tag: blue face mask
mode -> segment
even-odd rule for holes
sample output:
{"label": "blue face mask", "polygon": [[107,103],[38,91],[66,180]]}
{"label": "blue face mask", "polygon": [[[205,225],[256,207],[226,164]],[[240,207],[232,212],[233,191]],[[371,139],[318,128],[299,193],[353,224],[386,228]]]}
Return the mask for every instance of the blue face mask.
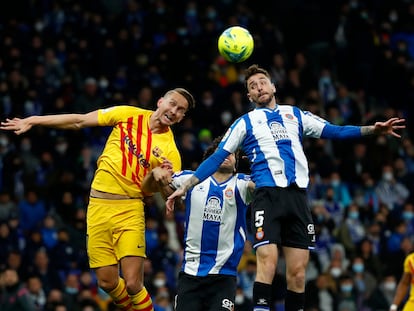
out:
{"label": "blue face mask", "polygon": [[403,219],[406,220],[412,220],[414,216],[414,213],[410,211],[404,211],[402,214]]}
{"label": "blue face mask", "polygon": [[352,291],[353,287],[353,285],[351,284],[342,284],[341,287],[341,291],[345,293],[350,293]]}
{"label": "blue face mask", "polygon": [[338,187],[340,185],[340,181],[338,180],[333,180],[332,179],[331,184],[333,187]]}
{"label": "blue face mask", "polygon": [[350,219],[358,219],[359,217],[359,212],[357,211],[353,211],[349,212],[349,215],[348,215]]}
{"label": "blue face mask", "polygon": [[77,288],[70,287],[66,287],[65,290],[65,292],[71,295],[77,294],[79,292]]}
{"label": "blue face mask", "polygon": [[355,263],[357,264],[353,264],[352,268],[355,273],[360,273],[364,271],[364,265],[360,263]]}

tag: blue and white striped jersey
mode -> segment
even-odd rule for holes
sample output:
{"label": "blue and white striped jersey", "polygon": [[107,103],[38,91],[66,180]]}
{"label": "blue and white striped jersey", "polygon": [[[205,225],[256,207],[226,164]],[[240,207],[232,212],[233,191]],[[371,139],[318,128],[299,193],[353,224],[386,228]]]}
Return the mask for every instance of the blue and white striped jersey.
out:
{"label": "blue and white striped jersey", "polygon": [[[248,188],[250,176],[243,174],[235,174],[225,182],[219,183],[211,176],[187,192],[185,199],[186,215],[184,258],[182,265],[182,271],[193,276],[205,276],[212,274],[236,275],[238,266],[243,250],[246,237],[246,213],[248,205],[251,201],[251,194]],[[194,171],[183,171],[173,175],[173,185],[177,187],[193,175]]]}
{"label": "blue and white striped jersey", "polygon": [[224,136],[218,148],[231,153],[236,151],[240,146],[246,154],[251,165],[251,177],[257,188],[264,187],[286,187],[295,183],[301,188],[307,188],[309,180],[308,173],[308,163],[303,150],[302,141],[303,137],[328,138],[349,138],[360,137],[360,128],[356,126],[336,126],[317,116],[290,105],[277,105],[275,109],[265,108],[257,108],[243,115],[233,123]]}

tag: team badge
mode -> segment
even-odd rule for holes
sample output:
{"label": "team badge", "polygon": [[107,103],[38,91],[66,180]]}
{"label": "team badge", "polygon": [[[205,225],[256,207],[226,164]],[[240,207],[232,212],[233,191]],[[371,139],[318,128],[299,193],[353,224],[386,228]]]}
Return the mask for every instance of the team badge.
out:
{"label": "team badge", "polygon": [[292,115],[288,113],[286,114],[285,115],[286,118],[291,120],[294,119],[293,115]]}
{"label": "team badge", "polygon": [[257,229],[256,234],[255,236],[257,240],[262,240],[264,237],[264,233],[262,228],[261,227]]}
{"label": "team badge", "polygon": [[233,189],[229,188],[225,190],[225,197],[228,198],[228,199],[233,197]]}
{"label": "team badge", "polygon": [[156,157],[160,157],[162,153],[162,150],[157,146],[152,150],[152,154]]}

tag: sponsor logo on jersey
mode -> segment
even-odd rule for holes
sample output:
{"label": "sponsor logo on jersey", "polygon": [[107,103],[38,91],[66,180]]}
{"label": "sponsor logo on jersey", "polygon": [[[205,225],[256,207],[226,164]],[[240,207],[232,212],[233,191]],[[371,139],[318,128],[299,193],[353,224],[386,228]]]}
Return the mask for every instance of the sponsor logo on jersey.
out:
{"label": "sponsor logo on jersey", "polygon": [[128,151],[137,157],[140,164],[145,168],[149,168],[150,166],[150,165],[147,159],[145,159],[143,154],[138,153],[136,145],[133,142],[131,138],[127,135],[126,137],[125,135],[124,141],[127,146]]}
{"label": "sponsor logo on jersey", "polygon": [[289,136],[287,131],[286,129],[283,125],[278,122],[271,122],[269,125],[271,132],[273,137],[276,142],[282,140],[289,140]]}
{"label": "sponsor logo on jersey", "polygon": [[220,199],[217,197],[210,197],[208,200],[203,212],[203,220],[206,221],[221,222],[222,218],[222,214],[221,203]]}

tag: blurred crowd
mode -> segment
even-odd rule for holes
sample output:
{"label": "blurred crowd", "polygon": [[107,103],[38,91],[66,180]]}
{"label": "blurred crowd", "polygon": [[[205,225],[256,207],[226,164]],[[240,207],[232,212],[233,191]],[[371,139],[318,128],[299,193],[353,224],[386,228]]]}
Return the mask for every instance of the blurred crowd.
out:
{"label": "blurred crowd", "polygon": [[[317,230],[317,249],[312,253],[307,278],[307,311],[388,310],[405,256],[414,250],[414,121],[414,1],[406,0],[330,0],[274,1],[220,0],[214,1],[178,0],[173,3],[165,0],[57,0],[0,2],[0,119],[52,113],[81,113],[114,105],[126,104],[152,109],[165,89],[180,86],[189,89],[197,99],[196,108],[174,129],[185,169],[195,169],[200,162],[204,149],[236,118],[252,108],[246,97],[243,81],[243,70],[253,62],[268,69],[276,86],[279,101],[300,107],[319,115],[332,123],[362,125],[396,116],[406,118],[408,126],[400,139],[381,137],[341,142],[305,139],[304,148],[309,158],[311,179],[308,194]],[[21,137],[0,131],[0,307],[12,295],[27,302],[27,310],[58,311],[104,311],[115,310],[105,293],[97,288],[95,277],[88,267],[85,243],[85,218],[90,182],[109,129],[87,129],[75,132],[36,128]],[[146,287],[152,296],[157,310],[171,311],[177,275],[182,257],[184,216],[180,210],[166,217],[162,199],[156,196],[146,199],[146,237],[148,258],[145,263]],[[217,52],[217,38],[226,27],[237,24],[249,29],[255,40],[255,52],[244,64],[227,63]],[[239,268],[236,310],[249,310],[256,264],[250,241],[247,241]],[[283,257],[274,292],[275,309],[283,311],[284,286]],[[248,164],[241,160],[239,170],[249,172]]]}

